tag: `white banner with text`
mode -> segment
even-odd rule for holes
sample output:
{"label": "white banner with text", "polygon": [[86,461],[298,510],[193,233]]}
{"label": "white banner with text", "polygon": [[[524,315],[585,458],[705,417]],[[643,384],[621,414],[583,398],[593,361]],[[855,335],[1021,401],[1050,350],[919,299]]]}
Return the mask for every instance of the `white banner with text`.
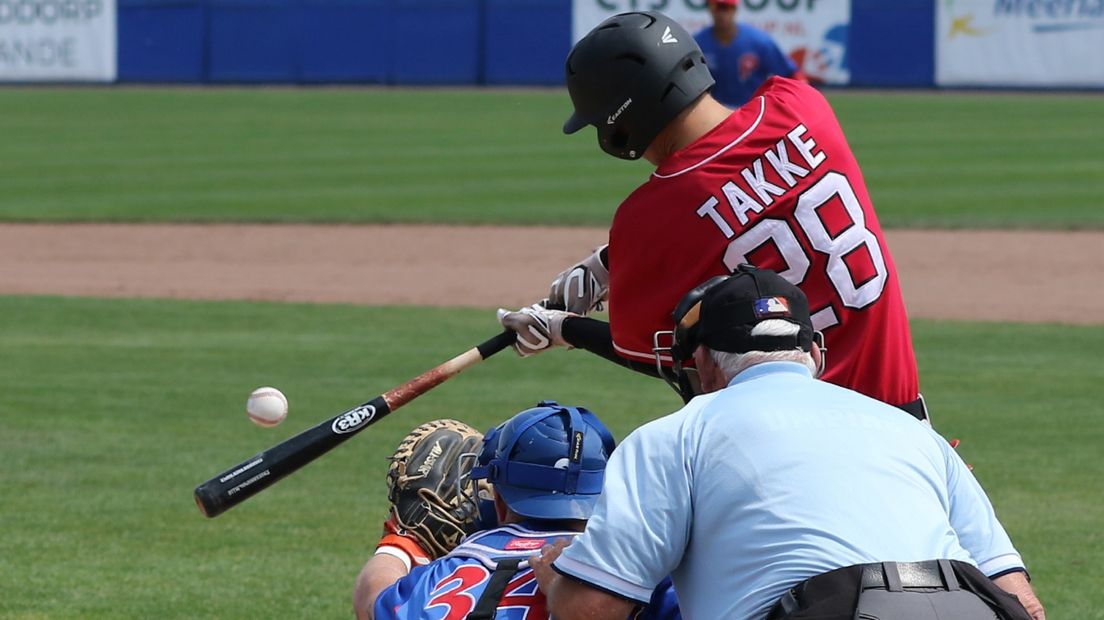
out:
{"label": "white banner with text", "polygon": [[1104,0],[943,0],[937,3],[936,30],[936,83],[942,86],[1080,87],[1104,87]]}
{"label": "white banner with text", "polygon": [[45,82],[78,81],[110,82],[116,80],[116,0],[0,0],[0,81],[19,82]]}

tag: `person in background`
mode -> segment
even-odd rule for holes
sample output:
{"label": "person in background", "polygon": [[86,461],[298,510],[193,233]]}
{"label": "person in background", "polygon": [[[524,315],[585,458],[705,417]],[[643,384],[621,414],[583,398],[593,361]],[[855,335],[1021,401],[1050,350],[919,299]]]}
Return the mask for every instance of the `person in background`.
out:
{"label": "person in background", "polygon": [[713,24],[693,35],[706,58],[706,63],[716,82],[712,92],[713,97],[725,105],[734,108],[747,103],[759,87],[770,77],[776,75],[805,81],[804,75],[791,59],[781,50],[768,34],[750,25],[736,22],[739,0],[709,0],[708,7]]}

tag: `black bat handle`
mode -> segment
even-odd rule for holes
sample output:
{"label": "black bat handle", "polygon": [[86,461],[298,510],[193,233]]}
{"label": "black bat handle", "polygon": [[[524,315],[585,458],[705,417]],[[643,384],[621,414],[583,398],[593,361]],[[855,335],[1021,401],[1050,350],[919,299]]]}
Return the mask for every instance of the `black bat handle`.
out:
{"label": "black bat handle", "polygon": [[484,360],[512,345],[516,340],[517,333],[511,329],[507,329],[502,332],[478,345],[476,348],[481,356]]}

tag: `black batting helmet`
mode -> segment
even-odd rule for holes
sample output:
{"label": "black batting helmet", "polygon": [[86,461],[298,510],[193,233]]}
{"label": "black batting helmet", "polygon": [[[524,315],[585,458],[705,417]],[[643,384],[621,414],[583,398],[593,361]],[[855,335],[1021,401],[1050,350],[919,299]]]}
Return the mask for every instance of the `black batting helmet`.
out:
{"label": "black batting helmet", "polygon": [[677,22],[658,11],[621,13],[603,21],[574,46],[566,61],[566,83],[575,111],[563,126],[565,134],[573,133],[588,125],[596,126],[600,146],[605,152],[623,159],[638,159],[664,127],[683,110],[714,85],[715,81],[706,66],[702,51],[692,36]]}

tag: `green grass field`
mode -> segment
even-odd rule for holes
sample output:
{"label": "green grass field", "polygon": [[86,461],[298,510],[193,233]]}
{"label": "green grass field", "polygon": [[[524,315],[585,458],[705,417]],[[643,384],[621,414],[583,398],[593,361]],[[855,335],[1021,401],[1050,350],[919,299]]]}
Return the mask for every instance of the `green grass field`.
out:
{"label": "green grass field", "polygon": [[[0,162],[0,220],[460,222],[583,225],[606,225],[620,199],[651,173],[648,163],[618,161],[598,151],[592,131],[565,137],[559,130],[570,106],[565,90],[487,90],[87,88],[25,89],[0,90]],[[892,227],[1099,228],[1104,225],[1104,155],[1096,128],[1104,98],[1091,95],[1021,94],[897,93],[828,92],[861,163],[883,224]]]}
{"label": "green grass field", "polygon": [[[409,427],[432,418],[454,417],[485,428],[542,398],[587,405],[608,420],[617,437],[679,405],[670,389],[580,352],[558,352],[523,361],[508,354],[493,358],[426,396],[264,493],[212,521],[202,517],[190,499],[194,485],[259,450],[423,371],[428,362],[469,347],[473,334],[493,333],[497,325],[488,311],[341,306],[0,297],[5,364],[0,368],[0,441],[4,484],[0,486],[0,618],[187,618],[348,617],[351,581],[375,543],[384,511],[385,458]],[[1034,573],[1035,583],[1053,618],[1102,618],[1098,605],[1084,596],[1104,582],[1099,446],[1104,442],[1104,421],[1096,395],[1104,375],[1095,355],[1104,345],[1104,328],[918,323],[916,330],[922,377],[940,430],[957,438]],[[292,404],[289,420],[273,430],[250,424],[242,409],[249,388],[263,384],[281,385]]]}
{"label": "green grass field", "polygon": [[[376,541],[385,508],[383,473],[396,441],[418,422],[451,416],[484,428],[543,398],[589,406],[605,418],[618,437],[680,404],[667,387],[579,352],[557,352],[522,361],[506,353],[472,369],[273,488],[215,520],[203,519],[191,500],[193,486],[242,459],[401,382],[498,330],[489,310],[0,296],[0,618],[349,618],[351,582]],[[0,88],[0,221],[171,221],[442,222],[606,225],[618,201],[651,171],[646,163],[616,161],[599,152],[591,135],[560,135],[568,101],[562,91],[395,90],[365,89]],[[1104,619],[1095,595],[1104,581],[1100,447],[1104,442],[1104,408],[1099,401],[1104,327],[913,322],[922,382],[940,432],[956,438],[1028,563],[1051,618]],[[1103,98],[1083,95],[829,92],[862,164],[884,226],[1104,228],[1104,156],[1094,132]],[[249,389],[278,385],[291,399],[291,418],[275,429],[250,425],[242,409]]]}

